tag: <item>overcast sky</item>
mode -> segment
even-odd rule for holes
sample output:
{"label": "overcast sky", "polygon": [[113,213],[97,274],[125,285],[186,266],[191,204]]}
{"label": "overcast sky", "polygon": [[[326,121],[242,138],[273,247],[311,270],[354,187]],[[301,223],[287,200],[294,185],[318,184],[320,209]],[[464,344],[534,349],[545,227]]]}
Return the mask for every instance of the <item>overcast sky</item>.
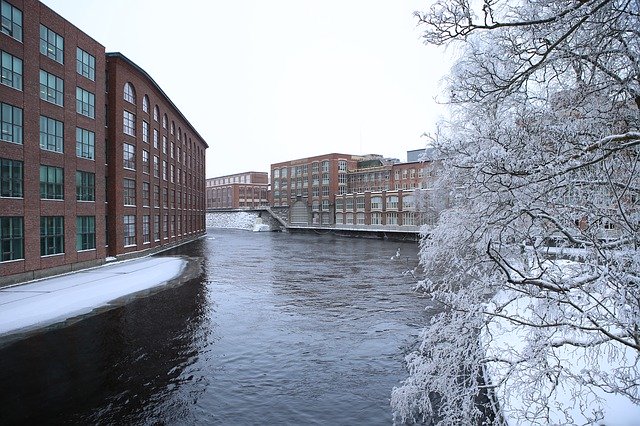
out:
{"label": "overcast sky", "polygon": [[353,154],[376,153],[406,161],[406,150],[424,148],[426,141],[421,134],[433,131],[442,107],[435,102],[446,60],[438,51],[422,44],[413,11],[423,8],[427,2],[411,0],[201,0],[166,1],[160,0],[42,0],[46,4],[106,47],[107,52],[119,51],[149,73],[207,142],[207,177],[250,171],[268,171],[271,163],[334,152]]}

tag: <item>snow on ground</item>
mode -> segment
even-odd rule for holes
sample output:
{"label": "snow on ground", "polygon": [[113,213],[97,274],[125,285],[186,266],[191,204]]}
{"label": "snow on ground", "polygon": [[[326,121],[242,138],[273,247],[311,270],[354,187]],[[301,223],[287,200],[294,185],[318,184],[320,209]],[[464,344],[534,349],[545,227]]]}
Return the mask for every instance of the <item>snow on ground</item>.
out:
{"label": "snow on ground", "polygon": [[[561,385],[553,389],[551,383],[547,381],[531,387],[530,371],[525,362],[510,372],[507,381],[495,391],[503,415],[508,425],[530,424],[530,420],[519,417],[524,413],[533,413],[536,409],[535,402],[540,394],[551,394],[548,407],[552,424],[585,424],[585,417],[600,411],[603,417],[596,425],[617,426],[636,426],[640,424],[640,407],[624,396],[607,393],[600,389],[588,387],[592,393],[587,396],[589,402],[584,406],[580,406],[575,397],[577,391],[585,396],[585,390],[580,391],[574,381],[570,386]],[[636,355],[634,351],[617,343],[610,343],[607,349],[600,348],[597,354],[594,348],[562,347],[550,353],[544,362],[552,372],[555,364],[567,369],[564,378],[572,376],[579,377],[589,368],[597,366],[604,375],[609,375],[617,368],[637,368]],[[528,334],[533,332],[529,327],[518,326],[501,318],[493,318],[488,332],[493,338],[484,340],[487,358],[511,358],[515,355],[529,352],[533,349],[526,344]],[[501,313],[508,317],[531,318],[535,315],[537,300],[523,297],[508,305]],[[492,382],[496,383],[507,374],[507,366],[499,363],[488,363],[487,368],[488,374]],[[495,301],[503,302],[511,298],[505,291],[494,296]],[[620,354],[614,359],[609,359],[613,350]]]}
{"label": "snow on ground", "polygon": [[258,212],[216,212],[207,214],[206,222],[206,227],[217,228],[224,228],[252,230],[258,216]]}
{"label": "snow on ground", "polygon": [[88,313],[97,308],[105,306],[119,298],[159,286],[180,275],[187,263],[184,259],[177,257],[148,257],[85,270],[73,273],[0,289],[0,336],[42,327],[67,320],[76,316]]}

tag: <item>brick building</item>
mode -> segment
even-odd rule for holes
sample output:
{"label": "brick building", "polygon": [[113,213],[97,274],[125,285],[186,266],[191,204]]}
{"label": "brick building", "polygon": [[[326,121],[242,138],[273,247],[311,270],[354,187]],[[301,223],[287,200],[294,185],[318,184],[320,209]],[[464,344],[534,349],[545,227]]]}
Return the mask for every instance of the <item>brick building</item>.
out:
{"label": "brick building", "polygon": [[[123,108],[115,99],[123,96],[124,80],[138,84],[139,101],[130,112],[139,116],[138,126],[142,127],[142,99],[145,94],[180,128],[181,136],[167,137],[181,147],[181,159],[168,157],[165,161],[181,170],[180,183],[157,181],[160,187],[181,192],[184,201],[178,206],[160,211],[176,221],[174,236],[159,240],[163,245],[204,233],[204,151],[208,146],[149,76],[119,54],[106,55],[103,46],[37,0],[0,0],[1,19],[0,42],[2,75],[0,82],[0,285],[103,263],[107,256],[159,246],[157,242],[143,243],[145,209],[117,208],[119,203],[124,207],[125,177],[134,182],[136,200],[142,200],[145,176],[142,170],[142,129],[138,128],[134,137],[114,131],[123,128],[123,110],[105,112],[105,105]],[[134,170],[123,170],[125,142],[139,150],[133,154]],[[109,102],[105,92],[107,59],[122,61],[123,65],[114,64],[110,67]],[[122,224],[126,216],[134,216],[133,232],[130,223]]]}
{"label": "brick building", "polygon": [[234,209],[264,207],[269,205],[268,193],[269,187],[269,181],[267,172],[245,172],[236,174],[217,177],[206,179],[206,206],[207,210],[223,209]]}
{"label": "brick building", "polygon": [[186,239],[205,233],[205,151],[209,146],[158,85],[146,72],[120,53],[107,53],[107,158],[108,242],[110,255],[115,255],[149,249]]}
{"label": "brick building", "polygon": [[105,258],[105,204],[104,187],[105,153],[101,143],[105,138],[105,115],[101,113],[105,100],[105,51],[103,46],[36,0],[1,0],[2,23],[0,38],[2,76],[0,90],[2,132],[0,138],[1,187],[0,196],[0,279],[12,275],[27,278],[37,270],[63,271],[75,264],[79,267],[97,263]]}
{"label": "brick building", "polygon": [[358,162],[365,157],[346,154],[333,153],[323,155],[277,163],[271,165],[271,172],[272,182],[270,204],[275,207],[290,206],[290,220],[292,224],[329,224],[333,223],[333,212],[330,207],[334,205],[336,194],[346,194],[348,185],[347,174],[348,170],[356,168]]}
{"label": "brick building", "polygon": [[[432,222],[438,217],[430,191],[440,165],[439,161],[411,162],[402,163],[396,160],[373,154],[362,156],[346,154],[327,154],[319,156],[272,164],[271,204],[274,208],[289,206],[289,220],[292,225],[360,225],[393,226],[416,226],[425,222]],[[417,206],[418,200],[423,200],[427,205]],[[425,191],[418,198],[415,191]]]}

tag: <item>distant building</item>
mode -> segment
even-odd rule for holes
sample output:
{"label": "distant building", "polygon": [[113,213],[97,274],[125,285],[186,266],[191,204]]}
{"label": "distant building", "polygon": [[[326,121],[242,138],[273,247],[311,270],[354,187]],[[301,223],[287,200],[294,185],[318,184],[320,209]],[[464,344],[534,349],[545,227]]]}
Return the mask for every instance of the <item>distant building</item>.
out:
{"label": "distant building", "polygon": [[333,153],[318,156],[287,161],[271,165],[271,175],[272,179],[270,204],[275,207],[290,206],[290,222],[305,224],[313,223],[330,224],[334,222],[332,206],[334,205],[336,194],[342,194],[348,192],[348,170],[356,169],[358,161],[362,161],[365,157],[346,154]]}
{"label": "distant building", "polygon": [[[36,0],[0,0],[2,18],[0,41],[2,77],[0,84],[0,285],[104,263],[107,257],[145,251],[197,237],[205,232],[204,211],[205,142],[155,82],[141,69],[121,54],[105,54],[105,48],[48,7]],[[155,134],[164,145],[156,144]]]}
{"label": "distant building", "polygon": [[246,172],[236,174],[217,177],[206,179],[206,206],[207,210],[252,208],[265,207],[269,205],[268,193],[269,187],[268,173],[264,172]]}
{"label": "distant building", "polygon": [[[431,191],[439,166],[439,161],[401,163],[396,159],[385,158],[380,155],[373,154],[362,156],[347,154],[326,154],[313,157],[272,164],[271,205],[275,208],[289,207],[289,224],[294,225],[362,225],[416,226],[426,221],[430,222],[437,216],[436,210],[427,208],[417,216],[417,199],[415,191]],[[434,199],[427,192],[423,198],[427,200]]]}

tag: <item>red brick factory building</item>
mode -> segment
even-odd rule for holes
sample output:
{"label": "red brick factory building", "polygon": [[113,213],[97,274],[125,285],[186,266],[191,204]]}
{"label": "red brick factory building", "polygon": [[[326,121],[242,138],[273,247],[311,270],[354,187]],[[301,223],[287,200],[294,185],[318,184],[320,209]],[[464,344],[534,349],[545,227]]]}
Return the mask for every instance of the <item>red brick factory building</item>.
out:
{"label": "red brick factory building", "polygon": [[[122,257],[138,255],[199,237],[205,232],[205,151],[209,146],[150,76],[121,53],[106,53],[103,46],[37,0],[0,0],[2,19],[0,41],[2,77],[0,83],[0,286],[104,263],[108,256]],[[158,144],[153,139],[157,130]]]}

